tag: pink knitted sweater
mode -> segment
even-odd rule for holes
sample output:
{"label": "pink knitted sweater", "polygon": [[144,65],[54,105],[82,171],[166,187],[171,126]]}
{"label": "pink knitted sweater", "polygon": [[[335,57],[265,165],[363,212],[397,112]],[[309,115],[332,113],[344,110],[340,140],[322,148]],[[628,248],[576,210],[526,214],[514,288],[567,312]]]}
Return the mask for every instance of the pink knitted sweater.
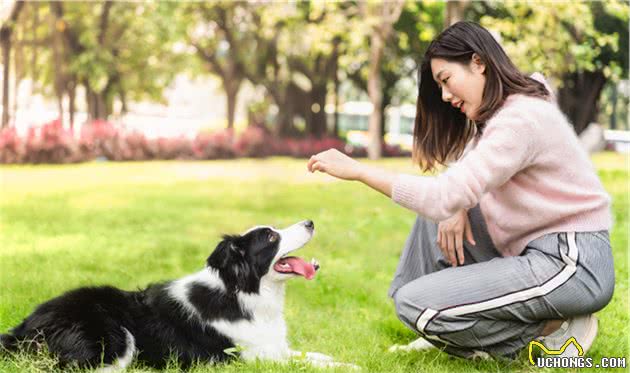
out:
{"label": "pink knitted sweater", "polygon": [[589,159],[568,121],[554,102],[522,95],[512,95],[487,123],[482,134],[472,148],[459,160],[437,177],[398,175],[392,186],[392,197],[393,201],[434,221],[441,221],[450,217],[463,208],[470,208],[479,203],[488,227],[488,231],[496,247],[503,256],[518,256],[530,241],[547,233],[570,231],[594,231],[611,229],[610,198],[604,189]]}

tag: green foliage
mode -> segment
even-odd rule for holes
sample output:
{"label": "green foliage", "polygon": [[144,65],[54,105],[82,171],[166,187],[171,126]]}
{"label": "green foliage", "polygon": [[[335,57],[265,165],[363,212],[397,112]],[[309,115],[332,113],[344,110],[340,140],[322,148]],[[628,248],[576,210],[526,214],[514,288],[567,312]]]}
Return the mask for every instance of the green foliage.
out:
{"label": "green foliage", "polygon": [[[411,342],[416,336],[396,318],[393,305],[386,292],[414,217],[379,194],[355,183],[333,181],[325,176],[307,174],[304,161],[277,159],[200,162],[100,163],[66,166],[2,166],[2,195],[0,209],[0,333],[19,323],[39,303],[73,287],[107,283],[130,290],[155,282],[180,277],[200,269],[223,233],[238,233],[257,223],[285,226],[307,218],[315,220],[317,232],[313,240],[296,254],[306,258],[316,257],[322,266],[314,281],[296,279],[288,282],[286,313],[290,346],[298,351],[315,351],[331,355],[338,361],[360,364],[365,372],[539,372],[522,356],[514,362],[464,361],[436,351],[391,354],[386,351],[390,345]],[[598,316],[600,320],[599,336],[588,355],[596,359],[606,356],[628,356],[627,352],[629,327],[628,306],[628,157],[611,153],[597,155],[594,160],[607,191],[612,195],[615,224],[611,234],[617,282],[613,300]],[[285,365],[266,362],[236,363],[225,366],[196,365],[191,372],[324,372],[298,362]],[[0,358],[0,371],[9,373],[50,372],[54,363],[42,356],[20,355]],[[370,164],[401,172],[416,173],[408,158],[379,161]],[[135,364],[129,372],[146,372],[145,367]],[[172,364],[166,372],[179,372]],[[542,372],[566,371],[549,369]]]}
{"label": "green foliage", "polygon": [[[147,99],[157,101],[163,100],[162,94],[173,78],[183,67],[185,60],[173,51],[178,40],[176,30],[169,17],[176,4],[165,2],[131,3],[112,2],[106,22],[102,23],[105,2],[62,2],[63,17],[56,21],[48,3],[29,3],[26,8],[29,12],[23,18],[20,31],[23,38],[37,42],[61,38],[63,32],[70,32],[76,41],[75,45],[63,42],[63,48],[59,51],[62,62],[61,71],[65,74],[75,75],[79,81],[84,81],[95,93],[106,93],[110,98],[123,95],[132,100],[140,100]],[[44,92],[52,92],[48,86],[53,84],[57,73],[53,50],[35,43],[37,50],[33,50],[31,44],[25,44],[26,55],[37,54],[35,70],[43,74],[44,79],[40,81]],[[46,21],[35,27],[29,24],[35,12]],[[36,75],[32,68],[28,73]]]}
{"label": "green foliage", "polygon": [[568,73],[601,70],[609,79],[616,80],[628,73],[628,14],[629,10],[627,2],[614,0],[606,2],[555,2],[552,7],[549,2],[495,1],[485,4],[476,4],[480,22],[484,26],[501,33],[503,47],[518,67],[527,72],[539,71],[545,75],[554,78],[556,86],[560,87],[563,83],[562,77]]}
{"label": "green foliage", "polygon": [[[223,75],[223,87],[235,97],[241,82],[246,79],[256,86],[263,86],[267,97],[260,100],[273,102],[278,109],[276,121],[293,126],[293,117],[301,117],[309,128],[314,122],[327,120],[325,116],[316,118],[310,108],[329,105],[336,69],[341,85],[341,101],[365,97],[370,50],[369,39],[379,21],[378,1],[364,2],[349,1],[251,2],[225,0],[208,2],[27,2],[17,23],[15,39],[24,56],[19,75],[34,78],[39,91],[51,96],[57,94],[55,84],[65,85],[82,84],[105,97],[109,105],[116,98],[126,101],[152,100],[163,101],[163,91],[178,73]],[[511,1],[471,1],[465,18],[478,21],[501,34],[506,51],[522,70],[528,72],[541,71],[558,87],[569,81],[567,74],[597,71],[613,82],[628,76],[628,2],[620,0],[594,1],[527,2]],[[383,105],[415,102],[416,96],[415,70],[428,44],[444,27],[445,1],[429,0],[425,1],[407,1],[391,38],[386,43],[381,69]],[[63,39],[62,35],[69,29],[75,37],[73,44]],[[53,10],[58,3],[63,9],[63,16],[57,20]],[[108,6],[110,14],[102,25],[103,12]],[[210,58],[200,58],[196,45]],[[74,75],[79,81],[63,80]]]}

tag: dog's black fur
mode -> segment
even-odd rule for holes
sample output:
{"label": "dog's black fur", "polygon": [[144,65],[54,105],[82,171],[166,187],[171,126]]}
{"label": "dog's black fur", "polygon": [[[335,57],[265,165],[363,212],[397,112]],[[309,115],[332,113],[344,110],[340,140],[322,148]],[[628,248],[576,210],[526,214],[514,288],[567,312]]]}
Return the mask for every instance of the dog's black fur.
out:
{"label": "dog's black fur", "polygon": [[168,291],[169,282],[151,285],[141,291],[124,291],[110,286],[78,288],[42,304],[9,334],[0,335],[0,347],[11,351],[22,347],[28,350],[35,350],[45,344],[50,352],[54,354],[62,365],[74,364],[80,367],[95,367],[102,364],[109,365],[125,354],[127,346],[125,328],[134,337],[138,360],[152,367],[162,368],[174,356],[184,368],[197,360],[218,362],[230,359],[234,354],[224,351],[236,345],[231,340],[207,323],[214,319],[225,319],[229,321],[248,320],[253,316],[241,307],[237,297],[238,293],[258,293],[261,277],[268,271],[277,252],[279,242],[278,233],[268,228],[257,228],[243,235],[225,236],[207,260],[207,266],[216,271],[225,286],[214,288],[201,283],[192,283],[187,289],[187,300],[202,317],[194,317]]}

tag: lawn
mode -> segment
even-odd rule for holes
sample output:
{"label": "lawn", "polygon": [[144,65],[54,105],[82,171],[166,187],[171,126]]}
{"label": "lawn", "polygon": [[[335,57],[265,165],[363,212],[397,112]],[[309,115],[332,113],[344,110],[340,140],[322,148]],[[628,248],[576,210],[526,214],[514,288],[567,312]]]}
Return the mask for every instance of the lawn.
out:
{"label": "lawn", "polygon": [[[332,356],[338,361],[355,363],[372,372],[546,372],[530,365],[524,353],[518,361],[464,361],[436,351],[391,354],[386,351],[390,345],[410,342],[416,336],[398,321],[386,292],[415,215],[358,183],[338,182],[325,175],[306,173],[305,161],[280,158],[249,160],[200,162],[98,163],[52,166],[0,166],[0,333],[17,324],[38,304],[73,287],[106,283],[130,290],[155,282],[180,277],[200,269],[223,233],[239,233],[254,225],[267,224],[283,227],[308,218],[314,220],[317,232],[312,241],[297,255],[318,258],[322,268],[314,280],[294,279],[288,284],[286,310],[290,344],[296,350],[321,352]],[[593,158],[599,174],[612,197],[616,222],[612,235],[617,281],[616,291],[611,304],[598,314],[600,321],[599,336],[589,354],[597,361],[604,356],[628,357],[628,157],[606,152]],[[196,366],[193,372],[272,372],[321,371],[301,364],[238,363],[228,366]],[[0,359],[0,372],[47,372],[51,362],[43,357],[18,356]],[[408,159],[388,159],[374,163],[391,169],[411,173],[416,171]],[[148,371],[135,364],[132,372]]]}

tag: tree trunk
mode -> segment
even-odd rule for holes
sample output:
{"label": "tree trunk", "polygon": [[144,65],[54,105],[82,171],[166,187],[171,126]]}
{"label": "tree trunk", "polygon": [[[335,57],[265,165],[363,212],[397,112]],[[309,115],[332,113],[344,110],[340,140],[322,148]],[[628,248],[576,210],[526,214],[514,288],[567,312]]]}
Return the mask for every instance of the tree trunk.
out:
{"label": "tree trunk", "polygon": [[[34,41],[37,37],[37,28],[40,24],[39,15],[39,11],[40,7],[39,4],[32,4],[33,12],[33,17],[31,27],[31,37]],[[31,76],[33,80],[38,80],[37,61],[37,56],[38,48],[34,47],[31,50]]]}
{"label": "tree trunk", "polygon": [[384,139],[386,132],[386,109],[391,103],[391,96],[387,95],[387,93],[384,93],[382,98],[381,107],[381,126],[380,124],[381,130],[381,139],[384,143]]}
{"label": "tree trunk", "polygon": [[[17,113],[18,107],[18,96],[17,96],[20,83],[25,76],[24,53],[24,48],[19,42],[15,42],[14,55],[14,80],[13,93],[14,97],[13,102],[13,106],[11,112],[15,119]],[[17,35],[15,40],[19,40],[18,39]]]}
{"label": "tree trunk", "polygon": [[76,93],[76,84],[74,81],[69,83],[68,91],[69,101],[69,120],[70,128],[73,132],[74,130],[74,117],[76,109],[75,105]]}
{"label": "tree trunk", "polygon": [[383,53],[384,44],[380,35],[374,32],[371,36],[370,51],[370,59],[368,77],[368,94],[373,108],[369,118],[368,127],[369,138],[368,149],[368,155],[369,159],[379,159],[382,153],[381,140],[381,114],[382,98],[380,72],[380,64]]}
{"label": "tree trunk", "polygon": [[336,61],[335,65],[333,78],[334,78],[333,82],[334,86],[334,115],[333,132],[333,136],[337,138],[339,137],[339,115],[338,111],[339,103],[339,91],[340,87],[338,75],[338,62]]}
{"label": "tree trunk", "polygon": [[558,92],[558,103],[561,109],[569,119],[578,135],[591,123],[595,121],[599,110],[598,105],[600,95],[606,82],[606,78],[601,70],[593,72],[584,72],[568,74],[563,80],[565,84]]}
{"label": "tree trunk", "polygon": [[327,121],[325,109],[326,93],[325,81],[322,85],[313,86],[308,95],[309,100],[307,102],[305,110],[309,115],[310,120],[307,120],[307,127],[310,131],[310,134],[317,138],[320,138],[326,134],[327,130]]}
{"label": "tree trunk", "polygon": [[0,30],[4,33],[0,34],[2,48],[3,70],[3,85],[2,89],[3,93],[2,108],[2,128],[8,126],[9,118],[9,81],[10,59],[10,31],[5,32],[4,30]]}
{"label": "tree trunk", "polygon": [[236,106],[239,91],[242,80],[232,77],[232,79],[224,80],[223,85],[226,93],[227,107],[227,129],[233,129],[234,127]]}
{"label": "tree trunk", "polygon": [[86,89],[86,102],[88,110],[88,119],[90,120],[107,119],[106,106],[106,101],[104,93],[99,93],[92,90],[87,83],[85,83]]}
{"label": "tree trunk", "polygon": [[1,124],[2,128],[8,126],[9,120],[9,83],[10,63],[11,39],[14,26],[25,3],[22,1],[17,1],[14,5],[9,18],[5,20],[0,28],[0,45],[2,49],[3,77],[3,83],[2,92],[3,96],[2,105],[2,120]]}
{"label": "tree trunk", "polygon": [[276,135],[283,137],[293,137],[296,133],[295,127],[293,122],[294,120],[294,114],[292,110],[288,108],[279,107],[278,114],[276,118],[277,122],[275,127],[276,129]]}
{"label": "tree trunk", "polygon": [[93,116],[94,119],[99,119],[106,120],[108,116],[107,109],[107,101],[104,93],[93,92],[94,109]]}
{"label": "tree trunk", "polygon": [[612,130],[616,130],[617,128],[617,104],[618,96],[617,85],[613,83],[611,88],[612,89],[611,94],[612,109],[612,113],[610,117],[610,129]]}
{"label": "tree trunk", "polygon": [[446,11],[445,18],[445,22],[444,24],[445,28],[455,23],[464,19],[464,12],[466,7],[470,1],[468,0],[461,0],[455,1],[451,0],[446,2],[446,6],[445,11]]}
{"label": "tree trunk", "polygon": [[56,17],[50,17],[50,25],[54,33],[52,43],[52,48],[54,64],[54,87],[58,108],[58,118],[63,124],[64,113],[63,104],[63,100],[65,93],[65,80],[62,55],[63,51],[63,42],[61,33],[57,29],[55,24],[56,22]]}

